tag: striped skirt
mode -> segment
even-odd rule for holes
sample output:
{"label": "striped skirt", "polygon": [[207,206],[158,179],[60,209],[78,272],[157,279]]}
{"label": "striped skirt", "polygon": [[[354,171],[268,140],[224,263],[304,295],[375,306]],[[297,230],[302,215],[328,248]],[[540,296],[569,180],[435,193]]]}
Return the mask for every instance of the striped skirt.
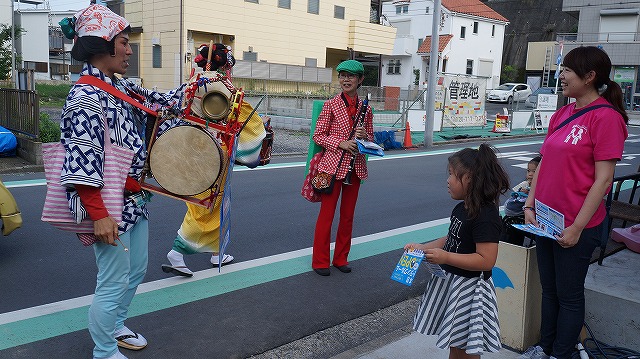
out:
{"label": "striped skirt", "polygon": [[500,334],[495,289],[492,279],[486,280],[481,277],[475,278],[468,278],[448,273],[445,279],[433,276],[428,283],[417,313],[414,319],[414,330],[427,335],[438,335],[437,346],[442,349],[447,349],[451,347],[462,349],[469,355],[481,355],[486,352],[497,352],[501,349]]}

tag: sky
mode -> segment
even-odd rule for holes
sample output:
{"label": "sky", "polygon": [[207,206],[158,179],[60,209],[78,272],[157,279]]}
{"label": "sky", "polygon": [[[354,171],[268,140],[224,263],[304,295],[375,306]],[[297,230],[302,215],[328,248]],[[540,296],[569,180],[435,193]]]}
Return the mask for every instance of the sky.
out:
{"label": "sky", "polygon": [[[79,10],[83,8],[88,6],[91,0],[48,0],[50,8],[55,11],[68,10]],[[16,4],[15,5],[17,9],[19,5],[20,8],[34,8],[34,5],[22,4]],[[40,5],[39,8],[43,8],[43,5]],[[44,0],[43,4],[47,1]]]}

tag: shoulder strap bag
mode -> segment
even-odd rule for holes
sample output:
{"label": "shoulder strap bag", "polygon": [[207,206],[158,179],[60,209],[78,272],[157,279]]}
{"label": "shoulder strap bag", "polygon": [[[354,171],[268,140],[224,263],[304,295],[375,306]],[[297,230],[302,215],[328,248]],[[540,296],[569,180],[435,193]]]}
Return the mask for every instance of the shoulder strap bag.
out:
{"label": "shoulder strap bag", "polygon": [[552,133],[556,132],[558,130],[566,125],[575,119],[585,114],[586,113],[599,108],[603,108],[606,107],[611,108],[615,110],[616,109],[612,106],[607,104],[600,104],[588,107],[582,109],[565,120],[557,127],[554,129]]}
{"label": "shoulder strap bag", "polygon": [[[66,154],[66,150],[61,142],[43,143],[43,158],[47,188],[44,206],[41,220],[50,223],[55,227],[59,229],[76,233],[94,233],[93,222],[88,218],[77,223],[72,214],[67,196],[67,187],[61,184],[61,172]],[[103,166],[103,179],[104,185],[101,189],[101,196],[110,216],[118,222],[122,222],[122,213],[124,206],[124,187],[134,154],[133,150],[116,145],[111,143],[106,115],[103,118],[104,129],[104,148],[105,158]],[[104,90],[130,103],[127,96],[105,82],[92,76],[83,76],[77,83],[87,83]],[[108,88],[112,88],[117,92],[112,93]],[[82,241],[86,246],[92,243]]]}

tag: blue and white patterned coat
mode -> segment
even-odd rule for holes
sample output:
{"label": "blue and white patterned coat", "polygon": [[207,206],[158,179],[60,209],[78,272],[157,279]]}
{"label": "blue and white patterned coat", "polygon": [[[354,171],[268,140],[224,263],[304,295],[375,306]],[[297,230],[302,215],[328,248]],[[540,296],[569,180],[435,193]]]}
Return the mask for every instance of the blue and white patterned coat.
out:
{"label": "blue and white patterned coat", "polygon": [[[61,122],[61,142],[67,151],[61,174],[61,183],[71,189],[67,194],[71,211],[78,222],[88,216],[73,185],[80,184],[98,187],[103,187],[104,139],[104,124],[103,116],[106,116],[112,143],[133,150],[134,156],[128,175],[137,180],[140,178],[147,154],[144,140],[145,114],[127,103],[91,85],[85,84],[76,84],[71,89],[62,111]],[[156,104],[164,108],[180,106],[183,86],[164,94],[145,89],[125,79],[113,79],[108,77],[98,69],[89,64],[85,64],[81,74],[94,76],[114,86],[124,93],[127,93],[127,89],[144,97],[148,104]],[[139,207],[131,201],[125,200],[122,219],[119,229],[119,233],[124,233],[132,227],[142,215],[148,219],[148,213],[143,203]]]}

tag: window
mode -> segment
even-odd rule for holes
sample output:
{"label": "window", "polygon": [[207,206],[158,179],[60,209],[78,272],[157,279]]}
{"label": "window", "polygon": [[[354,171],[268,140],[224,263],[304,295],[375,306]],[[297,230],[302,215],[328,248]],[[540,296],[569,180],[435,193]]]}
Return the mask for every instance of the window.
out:
{"label": "window", "polygon": [[257,61],[257,52],[249,51],[243,51],[243,60],[250,61]]}
{"label": "window", "polygon": [[154,45],[152,48],[152,64],[153,68],[162,68],[162,47],[159,45]]}
{"label": "window", "polygon": [[476,22],[473,22],[473,34],[478,34],[478,30],[479,24],[476,20]]}
{"label": "window", "polygon": [[256,3],[256,4],[260,2],[257,0],[245,0],[245,2]]}
{"label": "window", "polygon": [[474,61],[470,59],[467,59],[466,72],[466,74],[472,75],[473,73],[473,65]]}
{"label": "window", "polygon": [[391,59],[390,61],[389,59],[388,65],[387,74],[400,74],[401,63],[400,60],[395,60]]}
{"label": "window", "polygon": [[317,67],[317,59],[315,58],[305,58],[305,67]]}
{"label": "window", "polygon": [[466,27],[462,26],[460,32],[460,37],[461,39],[465,39],[466,35]]}
{"label": "window", "polygon": [[447,57],[446,59],[445,57],[442,61],[442,71],[443,73],[446,72],[448,61]]}
{"label": "window", "polygon": [[396,14],[403,14],[401,13],[407,14],[408,12],[408,5],[397,5],[396,8]]}
{"label": "window", "polygon": [[291,0],[278,0],[278,7],[281,8],[287,9],[291,9]]}
{"label": "window", "polygon": [[494,37],[495,35],[495,25],[492,25],[491,37]]}
{"label": "window", "polygon": [[[129,60],[129,67],[127,68],[126,77],[138,77],[140,76],[139,71],[139,44],[137,43],[130,43],[131,48],[133,53],[130,57]],[[73,73],[73,68],[72,71]]]}
{"label": "window", "polygon": [[307,12],[311,14],[319,14],[319,0],[308,0],[308,8]]}
{"label": "window", "polygon": [[[107,2],[106,6],[112,11],[118,15],[123,16],[124,16],[125,12],[124,5],[124,1],[109,1],[111,2]],[[103,4],[104,6],[104,1]]]}
{"label": "window", "polygon": [[46,73],[49,71],[49,66],[48,62],[40,62],[28,61],[24,61],[24,67],[27,69],[34,70],[35,72]]}
{"label": "window", "polygon": [[345,7],[335,5],[334,8],[334,18],[341,19],[345,19]]}
{"label": "window", "polygon": [[64,64],[51,63],[50,66],[50,71],[51,75],[67,75],[69,66],[68,64]]}
{"label": "window", "polygon": [[425,39],[421,38],[419,39],[418,40],[418,49],[420,48],[424,41],[424,40]]}

